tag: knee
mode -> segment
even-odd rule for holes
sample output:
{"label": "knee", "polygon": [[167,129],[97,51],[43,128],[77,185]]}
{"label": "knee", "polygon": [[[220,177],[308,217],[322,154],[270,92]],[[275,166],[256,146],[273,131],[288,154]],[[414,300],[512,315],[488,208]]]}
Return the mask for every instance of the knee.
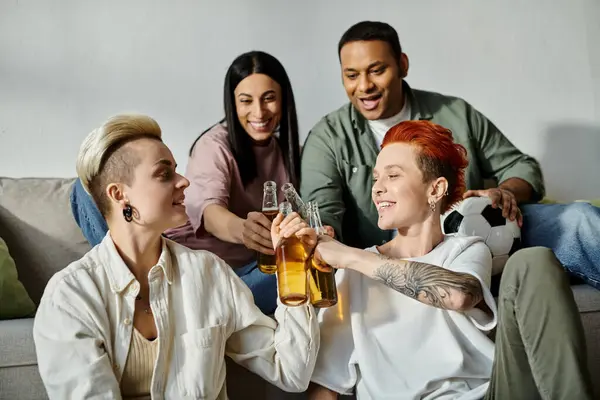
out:
{"label": "knee", "polygon": [[565,279],[565,273],[563,268],[551,249],[543,247],[532,247],[519,250],[508,259],[503,272],[501,281],[501,285],[517,285],[521,283],[525,280],[530,280],[542,284],[558,280]]}
{"label": "knee", "polygon": [[578,225],[583,222],[588,223],[593,223],[592,221],[600,219],[600,209],[586,202],[574,202],[567,205],[562,213],[561,218],[563,222],[573,226],[576,224]]}

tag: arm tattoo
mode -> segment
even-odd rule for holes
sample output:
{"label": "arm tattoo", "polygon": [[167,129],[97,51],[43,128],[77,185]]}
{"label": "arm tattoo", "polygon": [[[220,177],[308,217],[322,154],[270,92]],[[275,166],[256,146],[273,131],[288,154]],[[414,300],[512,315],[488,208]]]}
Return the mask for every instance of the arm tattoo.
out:
{"label": "arm tattoo", "polygon": [[452,298],[460,293],[466,296],[473,307],[483,299],[481,285],[477,278],[469,274],[453,272],[447,269],[424,263],[409,261],[403,266],[385,256],[379,255],[385,261],[373,272],[373,278],[381,282],[387,286],[407,296],[427,304],[444,309],[452,309]]}

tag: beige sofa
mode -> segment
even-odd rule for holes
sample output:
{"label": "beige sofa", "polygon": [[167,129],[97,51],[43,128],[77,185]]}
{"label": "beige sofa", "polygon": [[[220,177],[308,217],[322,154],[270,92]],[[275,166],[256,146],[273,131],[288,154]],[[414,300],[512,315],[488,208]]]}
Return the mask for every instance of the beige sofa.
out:
{"label": "beige sofa", "polygon": [[[74,179],[22,179],[0,178],[0,235],[6,242],[16,263],[20,278],[34,301],[38,303],[47,282],[53,274],[84,254],[90,248],[72,217],[69,204],[69,192]],[[47,398],[38,372],[32,333],[33,319],[0,321],[0,400],[30,400]],[[598,382],[600,377],[600,292],[585,285],[577,285],[573,287],[587,336],[590,368]],[[236,365],[228,363],[228,392],[231,399],[284,399],[305,398],[302,394],[285,394],[273,386],[266,384],[255,375]]]}

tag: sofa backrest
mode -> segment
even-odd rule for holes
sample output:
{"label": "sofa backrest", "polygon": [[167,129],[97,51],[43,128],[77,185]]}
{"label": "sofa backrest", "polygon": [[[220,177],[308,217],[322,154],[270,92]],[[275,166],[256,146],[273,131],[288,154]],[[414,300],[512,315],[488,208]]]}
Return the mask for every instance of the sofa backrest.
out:
{"label": "sofa backrest", "polygon": [[72,215],[69,200],[70,190],[75,178],[10,178],[0,177],[0,235],[6,242],[17,267],[19,278],[24,285],[33,301],[38,304],[46,284],[52,275],[89,251],[90,246],[83,236]]}

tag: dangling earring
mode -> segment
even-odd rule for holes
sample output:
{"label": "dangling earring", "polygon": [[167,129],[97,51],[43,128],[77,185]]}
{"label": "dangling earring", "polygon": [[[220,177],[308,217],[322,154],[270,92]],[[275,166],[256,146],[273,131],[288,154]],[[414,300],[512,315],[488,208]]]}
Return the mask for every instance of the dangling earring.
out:
{"label": "dangling earring", "polygon": [[429,206],[432,213],[435,212],[436,208],[436,206],[435,201],[431,200],[429,200]]}
{"label": "dangling earring", "polygon": [[132,213],[133,215],[133,211],[132,208],[128,203],[123,210],[123,214],[124,218],[127,222],[131,222],[133,218]]}

